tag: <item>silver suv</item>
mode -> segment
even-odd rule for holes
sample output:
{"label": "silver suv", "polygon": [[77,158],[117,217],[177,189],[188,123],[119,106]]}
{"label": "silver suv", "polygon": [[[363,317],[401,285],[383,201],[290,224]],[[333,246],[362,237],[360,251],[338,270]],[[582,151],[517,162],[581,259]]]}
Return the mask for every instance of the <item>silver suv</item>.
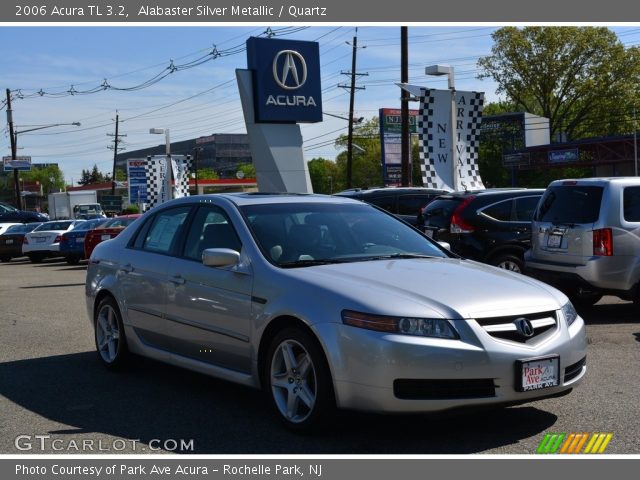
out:
{"label": "silver suv", "polygon": [[549,185],[536,210],[532,225],[532,248],[525,255],[526,273],[564,290],[576,304],[594,304],[605,294],[611,294],[640,304],[640,177],[618,177],[614,178],[594,178],[575,180],[556,180]]}

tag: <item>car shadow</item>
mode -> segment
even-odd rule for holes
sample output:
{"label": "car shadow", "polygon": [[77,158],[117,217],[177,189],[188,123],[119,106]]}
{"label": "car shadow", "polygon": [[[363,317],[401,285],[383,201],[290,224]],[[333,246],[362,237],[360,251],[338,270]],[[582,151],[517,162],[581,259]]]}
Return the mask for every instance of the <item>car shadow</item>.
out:
{"label": "car shadow", "polygon": [[73,354],[0,363],[0,394],[21,407],[69,428],[46,432],[69,440],[80,434],[106,434],[129,439],[139,439],[142,445],[154,439],[193,439],[194,450],[185,453],[233,454],[407,454],[477,453],[515,443],[548,430],[557,420],[556,415],[530,406],[485,411],[481,414],[411,415],[399,416],[341,412],[327,425],[324,433],[316,435],[299,435],[286,430],[272,413],[266,401],[259,391],[145,359],[137,358],[134,366],[124,373],[113,373],[102,366],[93,351]]}
{"label": "car shadow", "polygon": [[632,302],[627,302],[623,303],[617,303],[597,304],[593,306],[585,307],[581,307],[577,309],[587,325],[603,325],[627,323],[638,323],[639,319],[638,311]]}

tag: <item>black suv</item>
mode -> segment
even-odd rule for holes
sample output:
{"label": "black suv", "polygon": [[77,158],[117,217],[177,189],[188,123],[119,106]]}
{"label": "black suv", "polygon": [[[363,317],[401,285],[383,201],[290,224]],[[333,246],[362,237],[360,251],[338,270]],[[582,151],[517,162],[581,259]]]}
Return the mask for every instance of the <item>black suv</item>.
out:
{"label": "black suv", "polygon": [[0,202],[0,222],[26,223],[39,222],[43,222],[48,220],[48,218],[40,213],[28,211],[21,211],[10,205],[2,202]]}
{"label": "black suv", "polygon": [[418,187],[379,187],[377,188],[357,188],[343,191],[335,194],[336,195],[347,197],[363,201],[367,203],[375,205],[393,214],[405,221],[415,226],[418,212],[425,205],[438,196],[446,192],[442,190],[433,189]]}
{"label": "black suv", "polygon": [[479,191],[455,192],[439,196],[423,208],[418,215],[417,226],[422,229],[435,240],[448,242],[453,252],[467,258],[479,261],[517,272],[522,272],[524,263],[524,252],[531,246],[531,222],[537,205],[545,190],[541,189],[488,189]]}

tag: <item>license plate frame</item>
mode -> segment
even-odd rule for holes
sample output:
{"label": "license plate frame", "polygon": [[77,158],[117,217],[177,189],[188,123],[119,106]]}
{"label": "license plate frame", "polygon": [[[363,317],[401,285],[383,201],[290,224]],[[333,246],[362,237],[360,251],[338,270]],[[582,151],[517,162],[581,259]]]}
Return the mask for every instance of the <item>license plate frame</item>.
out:
{"label": "license plate frame", "polygon": [[6,245],[12,245],[14,242],[14,240],[12,239],[7,239],[5,242]]}
{"label": "license plate frame", "polygon": [[107,234],[103,234],[102,236],[101,234],[101,241],[106,241],[111,239],[112,238],[111,235]]}
{"label": "license plate frame", "polygon": [[560,385],[560,355],[555,354],[545,356],[528,358],[517,360],[515,365],[516,391],[523,392],[534,391],[556,387]]}
{"label": "license plate frame", "polygon": [[76,243],[84,243],[84,237],[77,237],[75,240]]}
{"label": "license plate frame", "polygon": [[547,247],[550,248],[560,248],[562,244],[563,235],[562,234],[552,233],[554,234],[549,234],[547,240]]}

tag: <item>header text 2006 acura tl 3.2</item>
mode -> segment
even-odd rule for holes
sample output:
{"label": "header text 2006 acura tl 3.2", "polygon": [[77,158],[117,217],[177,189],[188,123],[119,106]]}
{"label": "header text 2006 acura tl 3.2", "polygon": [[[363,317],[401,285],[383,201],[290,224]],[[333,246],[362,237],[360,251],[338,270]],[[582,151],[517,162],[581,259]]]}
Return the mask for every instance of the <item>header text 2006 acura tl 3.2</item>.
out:
{"label": "header text 2006 acura tl 3.2", "polygon": [[187,197],[153,208],[114,239],[100,244],[91,256],[86,283],[87,310],[95,329],[95,342],[101,360],[109,369],[123,366],[134,353],[249,386],[262,388],[286,426],[301,430],[317,427],[336,407],[379,412],[428,412],[467,406],[508,405],[565,393],[581,381],[586,371],[586,339],[584,323],[564,294],[545,284],[525,276],[456,257],[408,225],[372,206],[348,199],[311,195],[249,194],[245,193]]}

